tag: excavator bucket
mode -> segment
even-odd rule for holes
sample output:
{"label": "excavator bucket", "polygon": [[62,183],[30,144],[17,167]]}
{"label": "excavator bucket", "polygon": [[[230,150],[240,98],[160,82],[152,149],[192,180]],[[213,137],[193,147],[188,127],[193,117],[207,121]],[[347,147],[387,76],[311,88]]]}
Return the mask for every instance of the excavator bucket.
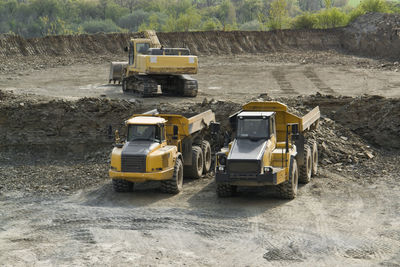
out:
{"label": "excavator bucket", "polygon": [[120,84],[122,80],[123,73],[124,67],[125,69],[128,65],[128,62],[111,62],[110,69],[109,79],[109,83],[113,82],[115,84],[117,81],[119,85]]}

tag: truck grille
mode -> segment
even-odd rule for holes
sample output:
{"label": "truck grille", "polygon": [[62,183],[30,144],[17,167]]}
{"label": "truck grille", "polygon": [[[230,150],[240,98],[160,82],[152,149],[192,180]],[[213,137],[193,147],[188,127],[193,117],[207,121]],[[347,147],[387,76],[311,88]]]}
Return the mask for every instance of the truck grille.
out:
{"label": "truck grille", "polygon": [[228,169],[229,173],[236,174],[234,173],[240,174],[251,173],[255,174],[259,174],[260,172],[260,166],[258,161],[253,161],[255,160],[249,161],[243,161],[229,160],[228,163]]}
{"label": "truck grille", "polygon": [[146,156],[121,155],[121,168],[122,172],[142,172],[142,173],[146,172]]}

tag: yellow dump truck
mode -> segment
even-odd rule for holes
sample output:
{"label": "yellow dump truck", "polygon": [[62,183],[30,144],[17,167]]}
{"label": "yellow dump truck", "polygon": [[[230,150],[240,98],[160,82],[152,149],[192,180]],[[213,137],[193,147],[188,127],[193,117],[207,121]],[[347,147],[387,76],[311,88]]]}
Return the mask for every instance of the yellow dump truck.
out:
{"label": "yellow dump truck", "polygon": [[243,106],[242,110],[230,117],[230,123],[235,135],[234,139],[217,154],[216,174],[217,194],[221,197],[228,197],[235,193],[238,186],[253,186],[276,185],[281,197],[285,199],[292,199],[296,197],[299,182],[308,183],[313,175],[316,175],[318,166],[318,153],[316,141],[307,138],[306,132],[317,127],[320,116],[319,106],[315,108],[302,118],[287,111],[287,106],[279,102],[252,102]]}
{"label": "yellow dump truck", "polygon": [[[135,38],[131,39],[126,50],[128,53],[128,62],[115,62],[111,64],[110,76],[109,81],[117,81],[122,80],[122,88],[124,92],[128,91],[132,91],[139,94],[144,97],[148,97],[156,95],[160,93],[174,95],[193,97],[197,96],[198,86],[197,80],[192,78],[187,74],[197,74],[198,68],[198,60],[197,56],[191,55],[189,49],[185,48],[164,48],[160,43],[157,36],[154,31],[144,31],[145,38]],[[122,76],[120,73],[122,68]]]}
{"label": "yellow dump truck", "polygon": [[205,173],[210,172],[211,162],[211,148],[210,143],[207,138],[211,126],[218,125],[215,121],[215,114],[210,110],[204,112],[199,114],[160,114],[155,110],[142,114],[135,114],[126,121],[127,131],[127,136],[126,140],[123,144],[116,137],[116,145],[112,151],[109,175],[112,180],[115,191],[120,192],[132,191],[134,183],[154,180],[161,181],[161,191],[173,194],[179,193],[182,189],[183,177],[199,178]]}

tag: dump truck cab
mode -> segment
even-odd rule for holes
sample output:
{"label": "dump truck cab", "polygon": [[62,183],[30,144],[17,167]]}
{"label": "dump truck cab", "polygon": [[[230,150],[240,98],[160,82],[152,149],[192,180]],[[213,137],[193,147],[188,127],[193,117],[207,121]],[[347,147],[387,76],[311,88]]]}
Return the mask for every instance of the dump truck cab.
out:
{"label": "dump truck cab", "polygon": [[183,176],[195,178],[199,178],[204,174],[210,171],[211,163],[211,147],[206,134],[207,130],[212,123],[215,123],[215,114],[210,110],[197,114],[160,114],[155,110],[142,114],[135,114],[126,121],[126,139],[124,143],[116,137],[116,144],[112,152],[109,174],[113,182],[114,189],[119,192],[126,191],[132,191],[134,183],[143,182],[152,180],[157,181],[161,181],[161,190],[168,193],[179,193],[182,188]]}
{"label": "dump truck cab", "polygon": [[306,164],[306,174],[309,181],[312,162],[310,149],[305,142],[304,133],[319,120],[319,109],[317,108],[304,117],[299,117],[287,111],[286,105],[278,102],[252,102],[243,106],[243,110],[232,115],[229,120],[233,131],[232,141],[217,154],[217,162],[215,178],[217,185],[217,192],[219,196],[231,196],[238,186],[253,186],[276,185],[282,189],[282,197],[292,199],[297,194],[298,171],[298,164],[302,170]]}
{"label": "dump truck cab", "polygon": [[127,135],[126,142],[115,147],[112,152],[110,176],[115,177],[124,176],[125,179],[134,182],[143,182],[149,179],[154,180],[163,180],[171,177],[173,170],[173,163],[179,155],[176,146],[168,146],[166,137],[165,128],[166,120],[160,117],[138,116],[126,121],[127,131]]}

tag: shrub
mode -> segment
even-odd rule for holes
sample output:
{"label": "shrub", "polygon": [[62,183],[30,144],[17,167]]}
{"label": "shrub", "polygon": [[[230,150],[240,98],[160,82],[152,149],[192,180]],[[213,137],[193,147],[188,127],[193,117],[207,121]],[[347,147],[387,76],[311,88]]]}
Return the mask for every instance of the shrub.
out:
{"label": "shrub", "polygon": [[108,19],[106,20],[93,20],[85,22],[82,25],[84,32],[88,33],[92,33],[105,32],[105,33],[110,32],[120,32],[121,30],[112,20]]}
{"label": "shrub", "polygon": [[322,29],[340,27],[345,26],[347,25],[349,20],[348,16],[337,8],[331,8],[320,11],[319,13],[315,14],[317,22],[317,28],[324,28]]}
{"label": "shrub", "polygon": [[292,22],[291,23],[291,28],[294,29],[312,29],[316,27],[318,23],[318,21],[315,15],[307,12],[294,18]]}
{"label": "shrub", "polygon": [[388,5],[385,0],[363,0],[360,4],[360,8],[365,12],[363,13],[374,12],[385,13],[389,11],[389,9]]}
{"label": "shrub", "polygon": [[261,26],[258,20],[251,20],[253,21],[249,21],[241,25],[240,28],[242,30],[247,30],[249,31],[254,30],[260,30]]}
{"label": "shrub", "polygon": [[129,14],[124,16],[119,19],[117,24],[121,27],[127,29],[134,32],[138,31],[139,26],[143,24],[144,23],[148,23],[149,21],[150,13],[147,12],[143,10],[134,10],[132,14]]}

